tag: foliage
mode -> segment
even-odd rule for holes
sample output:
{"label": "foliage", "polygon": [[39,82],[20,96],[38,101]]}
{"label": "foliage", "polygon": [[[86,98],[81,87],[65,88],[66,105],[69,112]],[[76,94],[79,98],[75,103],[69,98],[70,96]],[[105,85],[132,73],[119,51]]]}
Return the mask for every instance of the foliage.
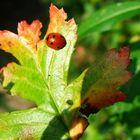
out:
{"label": "foliage", "polygon": [[[113,49],[106,51],[100,59],[96,58],[89,68],[84,71],[80,76],[68,84],[68,73],[71,57],[77,37],[76,32],[77,27],[73,19],[66,21],[67,16],[63,9],[59,10],[51,4],[50,11],[50,22],[47,33],[41,41],[39,37],[40,33],[40,29],[42,26],[39,20],[33,21],[30,25],[25,21],[20,22],[18,26],[18,35],[8,31],[0,31],[0,48],[14,55],[18,61],[18,63],[11,63],[2,69],[2,73],[4,77],[3,86],[9,90],[12,95],[18,95],[24,98],[36,102],[37,108],[14,112],[1,114],[0,118],[0,135],[2,139],[16,139],[20,138],[25,139],[67,139],[72,138],[73,140],[79,138],[88,124],[87,120],[82,116],[84,115],[88,116],[93,113],[95,113],[102,108],[119,101],[123,101],[127,96],[116,88],[127,82],[131,78],[131,74],[126,69],[130,61],[129,58],[129,49],[126,47],[119,49]],[[120,9],[120,13],[107,18],[107,16],[115,5],[108,7],[102,15],[106,19],[102,23],[102,18],[99,18],[96,27],[92,21],[98,17],[102,10],[96,13],[80,25],[78,32],[80,37],[83,28],[84,30],[82,37],[88,33],[92,33],[95,29],[96,33],[102,31],[114,23],[126,18],[134,15],[140,12],[139,2],[129,2],[120,4],[120,6],[116,7],[116,11]],[[67,43],[66,47],[64,49],[57,51],[53,50],[46,46],[45,40],[48,33],[52,32],[58,32],[65,36]],[[131,81],[120,89],[125,92],[131,93],[135,87],[135,80],[132,79]],[[100,135],[93,126],[94,131],[98,138],[109,139]],[[138,59],[138,52],[132,50],[132,57]],[[133,109],[131,103],[127,104],[124,103],[123,106],[131,106],[127,111],[123,110],[124,113]],[[89,21],[91,24],[92,31],[88,29]],[[107,112],[114,114],[119,112],[110,112],[114,109],[111,109]],[[134,68],[137,69],[136,78],[140,68]],[[120,124],[113,128],[119,128]],[[127,91],[128,87],[126,86],[130,86],[129,91]],[[124,12],[122,7],[126,7]],[[98,119],[95,125],[99,122]],[[138,108],[138,105],[134,106]],[[79,112],[83,114],[79,115]],[[77,126],[79,129],[77,132]],[[119,103],[117,107],[119,107]]]}
{"label": "foliage", "polygon": [[78,31],[80,39],[88,34],[92,33],[93,32],[100,32],[110,30],[114,24],[122,20],[135,15],[140,13],[140,7],[139,2],[128,2],[124,3],[120,3],[109,6],[97,12],[92,15],[79,25],[79,27]]}

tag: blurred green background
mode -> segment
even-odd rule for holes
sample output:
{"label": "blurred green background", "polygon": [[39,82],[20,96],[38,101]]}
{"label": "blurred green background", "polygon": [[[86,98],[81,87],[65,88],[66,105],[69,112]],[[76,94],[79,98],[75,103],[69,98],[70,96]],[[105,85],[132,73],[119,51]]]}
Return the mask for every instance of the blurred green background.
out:
{"label": "blurred green background", "polygon": [[[127,19],[117,23],[110,30],[103,32],[95,32],[85,36],[84,38],[77,41],[75,52],[72,58],[69,74],[69,82],[76,77],[96,59],[100,59],[100,55],[101,55],[108,49],[113,48],[117,48],[125,46],[129,47],[131,51],[131,63],[128,68],[133,74],[133,78],[127,83],[119,88],[124,92],[128,94],[128,97],[126,101],[121,103],[117,103],[110,107],[101,110],[96,114],[90,115],[89,120],[90,124],[85,133],[80,140],[140,140],[140,14]],[[74,17],[78,25],[91,16],[95,12],[109,5],[121,2],[128,1],[126,0],[120,0],[122,1],[114,0],[51,0],[26,0],[22,1],[18,0],[0,0],[0,30],[6,29],[17,33],[17,23],[22,20],[27,20],[29,23],[38,18],[44,25],[42,31],[44,35],[49,21],[49,15],[48,11],[51,2],[56,5],[60,8],[63,7],[68,14],[69,19],[70,18]],[[32,103],[19,99],[15,99],[5,95],[4,91],[0,86],[0,111],[11,111],[15,110],[22,109],[34,106]],[[17,61],[11,55],[0,50],[0,68],[8,63],[12,61]]]}

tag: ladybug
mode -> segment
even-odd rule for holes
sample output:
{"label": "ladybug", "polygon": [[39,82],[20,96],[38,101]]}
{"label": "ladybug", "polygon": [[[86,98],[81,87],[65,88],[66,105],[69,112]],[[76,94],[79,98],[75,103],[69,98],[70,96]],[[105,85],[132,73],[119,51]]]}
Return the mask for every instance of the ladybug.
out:
{"label": "ladybug", "polygon": [[47,35],[46,42],[47,46],[53,49],[58,50],[59,50],[65,47],[66,45],[66,39],[63,37],[65,36],[63,36],[59,33],[50,33]]}

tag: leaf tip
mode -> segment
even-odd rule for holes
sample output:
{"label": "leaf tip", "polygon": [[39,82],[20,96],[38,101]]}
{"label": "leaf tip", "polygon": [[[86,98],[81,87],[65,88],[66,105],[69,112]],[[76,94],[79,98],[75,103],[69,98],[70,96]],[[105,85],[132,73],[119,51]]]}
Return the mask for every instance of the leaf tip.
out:
{"label": "leaf tip", "polygon": [[124,100],[126,99],[128,95],[121,92],[117,93],[115,98],[116,102],[126,101]]}
{"label": "leaf tip", "polygon": [[82,117],[76,117],[73,122],[72,124],[72,128],[70,130],[70,136],[72,140],[78,140],[81,136],[87,127],[88,126],[88,122],[87,119],[86,119]]}
{"label": "leaf tip", "polygon": [[58,17],[62,18],[66,19],[67,18],[67,14],[65,12],[63,8],[59,9],[52,3],[51,2],[50,8],[50,12],[49,10],[50,14],[50,19],[51,19],[56,16],[60,16]]}
{"label": "leaf tip", "polygon": [[119,57],[125,60],[125,61],[127,65],[130,64],[130,57],[129,59],[130,55],[130,49],[127,47],[122,47],[124,48],[120,48],[119,51]]}

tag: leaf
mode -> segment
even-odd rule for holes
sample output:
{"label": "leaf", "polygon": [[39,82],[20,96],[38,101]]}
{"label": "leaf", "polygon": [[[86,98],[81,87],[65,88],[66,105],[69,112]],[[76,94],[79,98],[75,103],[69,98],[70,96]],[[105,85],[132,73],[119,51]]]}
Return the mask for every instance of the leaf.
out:
{"label": "leaf", "polygon": [[[11,133],[13,139],[18,139],[23,138],[23,135],[28,136],[27,137],[31,135],[31,139],[39,139],[42,135],[43,139],[63,139],[63,135],[68,134],[68,128],[72,119],[74,113],[66,111],[72,106],[66,102],[73,100],[73,97],[65,92],[65,88],[67,87],[67,80],[69,65],[71,57],[77,37],[76,33],[77,27],[73,18],[66,22],[67,16],[63,9],[58,9],[51,3],[50,10],[50,22],[47,33],[44,38],[40,41],[39,35],[41,34],[40,29],[42,25],[40,21],[36,20],[29,24],[25,21],[20,22],[18,25],[18,35],[13,33],[9,31],[0,31],[0,48],[7,52],[12,54],[18,61],[20,63],[9,63],[6,67],[2,68],[2,72],[4,77],[3,84],[5,88],[9,89],[12,95],[17,95],[29,100],[35,102],[38,107],[35,111],[28,112],[24,111],[12,113],[5,116],[1,115],[0,119],[2,123],[0,123],[0,132],[3,138],[9,138],[9,133]],[[54,50],[50,48],[46,45],[46,36],[51,32],[57,32],[61,34],[65,37],[67,43],[65,47],[58,51]],[[32,121],[32,112],[36,118],[30,123],[25,121],[28,115]],[[43,110],[43,116],[48,119],[44,121],[42,116],[39,112],[39,108]],[[4,119],[10,119],[7,122],[5,127],[3,127]],[[62,126],[63,134],[61,132],[61,128],[57,129],[55,125]],[[30,134],[25,134],[30,128],[31,130]],[[68,139],[69,135],[64,139]],[[47,118],[50,114],[51,117]],[[52,125],[51,120],[54,124]],[[72,103],[75,104],[75,102]]]}
{"label": "leaf", "polygon": [[129,48],[125,47],[119,50],[113,49],[107,52],[99,59],[95,61],[89,69],[82,74],[84,78],[76,81],[70,85],[72,90],[73,89],[78,88],[78,83],[82,82],[82,87],[79,83],[79,88],[81,88],[81,103],[82,105],[80,111],[84,114],[88,116],[89,116],[89,114],[97,112],[100,109],[106,106],[108,106],[116,102],[123,101],[124,101],[127,95],[116,89],[120,86],[127,82],[131,77],[131,73],[126,70],[127,67],[130,62],[129,57]]}
{"label": "leaf", "polygon": [[18,25],[18,34],[21,39],[22,40],[26,42],[25,46],[26,45],[29,44],[30,46],[35,47],[40,39],[39,36],[40,35],[41,35],[40,29],[42,28],[42,25],[39,20],[35,20],[35,22],[34,20],[30,26],[26,21],[21,21]]}
{"label": "leaf", "polygon": [[111,29],[114,24],[123,20],[131,17],[140,13],[140,2],[136,1],[130,2],[130,1],[128,2],[118,3],[107,7],[96,12],[85,20],[80,23],[82,24],[79,24],[78,32],[78,36],[80,40],[81,39],[88,34],[95,32],[101,32],[106,31]]}
{"label": "leaf", "polygon": [[[100,59],[95,60],[91,67],[90,67],[82,73],[80,77],[79,77],[68,86],[66,90],[69,93],[77,95],[79,91],[81,93],[81,104],[79,109],[78,109],[81,114],[83,115],[77,116],[77,114],[73,120],[72,125],[70,132],[70,135],[72,139],[73,140],[78,140],[81,136],[87,127],[88,125],[88,121],[85,121],[85,116],[89,116],[90,114],[95,113],[104,107],[111,105],[117,102],[123,101],[126,99],[127,95],[117,89],[117,87],[122,85],[126,83],[131,77],[131,72],[127,71],[127,67],[130,62],[129,55],[129,48],[126,47],[122,48],[118,49],[120,50],[114,49],[110,50],[103,55]],[[78,98],[74,98],[78,100],[80,97],[78,96]]]}
{"label": "leaf", "polygon": [[[41,40],[39,37],[42,25],[39,20],[33,21],[30,25],[25,21],[20,22],[18,25],[18,35],[8,31],[0,31],[0,48],[12,54],[17,59],[19,63],[10,63],[5,67],[1,71],[3,75],[3,86],[9,90],[12,95],[17,95],[36,103],[37,108],[2,114],[0,116],[0,132],[2,139],[40,139],[44,140],[48,139],[55,140],[59,139],[64,140],[70,139],[74,140],[78,140],[83,133],[88,124],[86,117],[83,117],[95,112],[104,107],[125,99],[126,95],[116,89],[116,88],[129,80],[131,75],[126,69],[129,63],[129,48],[122,48],[118,51],[113,49],[105,53],[100,60],[97,60],[75,80],[69,84],[67,82],[68,72],[71,56],[74,50],[74,47],[77,37],[76,33],[77,27],[74,20],[65,21],[67,16],[63,9],[58,9],[51,3],[50,10],[50,23],[45,37]],[[52,32],[57,32],[63,35],[67,42],[65,47],[58,51],[49,48],[46,44],[46,36]]]}
{"label": "leaf", "polygon": [[[17,111],[17,112],[1,114],[0,119],[0,139],[9,139],[7,140],[14,139],[18,139],[20,138],[24,140],[27,139],[37,139],[35,140],[43,139],[45,140],[45,138],[53,140],[55,140],[61,137],[62,137],[62,140],[66,139],[68,134],[66,134],[66,129],[62,123],[61,118],[55,114],[48,113],[41,109],[33,108],[35,109],[30,109],[22,111]],[[60,126],[59,127],[59,132],[57,129],[56,125]],[[55,120],[54,118],[55,116]],[[53,132],[53,136],[52,134]],[[49,122],[51,123],[48,123]],[[47,127],[48,126],[50,127]],[[44,133],[45,132],[47,133]]]}

